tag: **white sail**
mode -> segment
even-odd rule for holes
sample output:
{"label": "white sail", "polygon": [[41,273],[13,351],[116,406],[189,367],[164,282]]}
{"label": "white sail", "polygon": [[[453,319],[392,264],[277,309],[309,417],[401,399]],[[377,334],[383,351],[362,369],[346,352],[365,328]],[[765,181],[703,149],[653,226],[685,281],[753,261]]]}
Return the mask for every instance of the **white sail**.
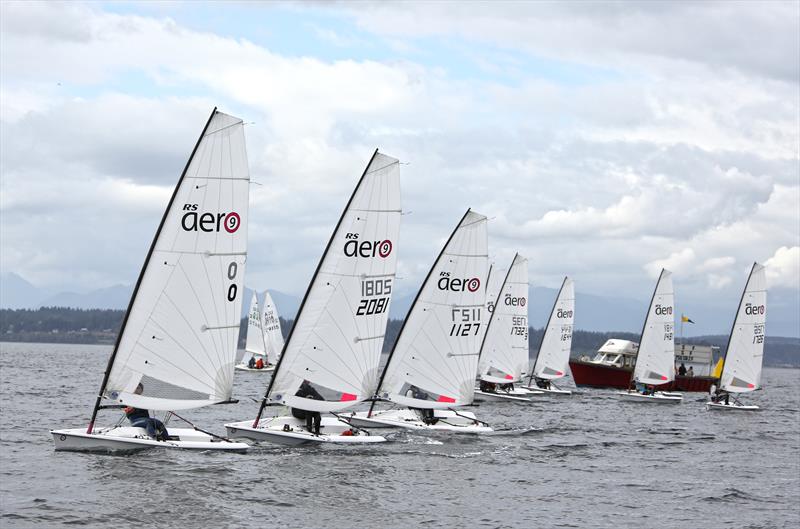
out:
{"label": "white sail", "polygon": [[120,403],[153,410],[173,410],[193,408],[230,400],[239,330],[246,256],[249,176],[242,120],[216,111],[210,118],[173,195],[147,258],[132,298],[113,357],[104,396]]}
{"label": "white sail", "polygon": [[636,382],[651,385],[660,385],[675,379],[674,324],[674,297],[671,272],[662,269],[647,313],[640,341],[633,377]]}
{"label": "white sail", "polygon": [[495,305],[489,320],[480,355],[482,368],[479,375],[482,380],[495,383],[511,383],[519,381],[528,364],[528,260],[517,254],[514,258],[507,274],[496,274],[502,278]]}
{"label": "white sail", "polygon": [[766,285],[765,266],[754,263],[740,302],[728,345],[720,381],[720,389],[730,392],[740,393],[753,391],[761,387],[761,380],[766,314]]}
{"label": "white sail", "polygon": [[248,363],[250,359],[255,356],[266,357],[264,332],[256,293],[253,292],[250,305],[250,309],[248,313],[248,321],[246,338],[245,353],[243,359],[243,363]]}
{"label": "white sail", "polygon": [[533,371],[533,376],[540,379],[556,380],[565,376],[567,372],[571,349],[575,304],[574,281],[566,277],[562,284],[546,326]]}
{"label": "white sail", "polygon": [[400,404],[417,408],[443,408],[469,404],[473,400],[479,350],[483,336],[486,317],[486,291],[481,282],[487,277],[488,257],[487,218],[468,210],[441,252],[425,280],[405,321],[386,367],[379,395]]}
{"label": "white sail", "polygon": [[270,294],[267,290],[264,295],[264,301],[262,309],[262,324],[264,331],[264,338],[266,345],[266,352],[269,364],[275,365],[279,357],[284,346],[284,339],[282,333],[278,311]]}
{"label": "white sail", "polygon": [[[357,186],[332,236],[303,301],[268,390],[269,400],[301,409],[320,412],[342,410],[372,396],[377,382],[378,369],[396,271],[396,252],[401,215],[399,161],[376,151]],[[315,400],[295,395],[305,380],[325,400]]]}
{"label": "white sail", "polygon": [[[490,264],[485,283],[486,296],[486,300],[485,304],[486,310],[484,317],[486,324],[483,326],[484,330],[484,336],[495,307],[504,280],[508,270],[496,268],[494,264]],[[488,356],[479,354],[478,369],[477,374],[485,372],[488,368]]]}

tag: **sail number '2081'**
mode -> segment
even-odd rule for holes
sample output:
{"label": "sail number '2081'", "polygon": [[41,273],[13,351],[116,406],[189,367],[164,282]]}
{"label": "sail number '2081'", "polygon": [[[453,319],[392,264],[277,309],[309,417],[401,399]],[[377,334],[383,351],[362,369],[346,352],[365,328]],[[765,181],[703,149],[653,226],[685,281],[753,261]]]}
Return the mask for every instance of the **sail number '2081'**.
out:
{"label": "sail number '2081'", "polygon": [[392,279],[389,278],[385,279],[363,279],[361,283],[361,292],[362,298],[359,303],[356,313],[359,316],[381,314],[385,312],[389,305],[390,296],[392,289]]}

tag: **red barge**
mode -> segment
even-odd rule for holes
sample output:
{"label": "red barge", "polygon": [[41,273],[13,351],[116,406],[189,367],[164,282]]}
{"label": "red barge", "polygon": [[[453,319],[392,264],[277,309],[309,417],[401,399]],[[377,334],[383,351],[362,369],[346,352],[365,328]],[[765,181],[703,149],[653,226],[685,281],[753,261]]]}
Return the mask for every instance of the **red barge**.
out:
{"label": "red barge", "polygon": [[[601,347],[593,358],[584,355],[579,359],[570,359],[569,364],[575,384],[579,387],[614,388],[627,389],[630,382],[638,351],[638,344],[626,340],[610,339]],[[692,368],[693,376],[676,375],[675,381],[658,386],[657,390],[668,391],[697,392],[709,392],[712,385],[718,384],[718,377],[713,376],[715,370],[713,359],[718,347],[682,344],[675,347],[675,356],[676,366],[684,365],[686,369]]]}

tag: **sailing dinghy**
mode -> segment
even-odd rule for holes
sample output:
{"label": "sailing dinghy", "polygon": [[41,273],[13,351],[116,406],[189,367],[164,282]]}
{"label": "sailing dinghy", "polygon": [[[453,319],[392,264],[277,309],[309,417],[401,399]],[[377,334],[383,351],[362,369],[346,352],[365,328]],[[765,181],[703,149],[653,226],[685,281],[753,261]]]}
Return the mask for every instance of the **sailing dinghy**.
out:
{"label": "sailing dinghy", "polygon": [[376,410],[373,402],[368,411],[354,412],[345,416],[350,423],[359,427],[395,427],[418,430],[439,430],[455,432],[480,433],[493,431],[488,425],[478,420],[473,413],[454,409],[472,403],[474,396],[474,382],[480,345],[483,335],[486,290],[480,284],[487,276],[488,256],[487,217],[468,210],[448,239],[421,286],[405,320],[377,385],[376,397],[409,408]]}
{"label": "sailing dinghy", "polygon": [[517,253],[505,275],[495,274],[502,278],[499,288],[492,288],[489,295],[492,296],[492,308],[480,351],[479,370],[479,389],[475,391],[475,401],[483,400],[529,402],[529,395],[541,392],[512,386],[520,381],[528,362],[528,261]]}
{"label": "sailing dinghy", "polygon": [[713,410],[755,411],[761,409],[755,405],[743,405],[735,395],[759,390],[761,386],[762,365],[766,315],[766,283],[765,266],[754,263],[747,281],[734,321],[722,367],[719,388],[713,388],[710,402],[706,402],[706,409]]}
{"label": "sailing dinghy", "polygon": [[555,381],[566,376],[570,357],[575,307],[574,281],[566,276],[563,281],[550,314],[528,382],[527,389],[536,390],[548,395],[571,395],[571,391],[559,388],[555,385]]}
{"label": "sailing dinghy", "polygon": [[[241,362],[234,367],[238,370],[253,372],[273,372],[284,343],[276,307],[268,291],[264,292],[264,304],[260,308],[254,291],[249,311],[245,352]],[[264,368],[249,367],[250,358],[256,360],[260,358],[264,364]]]}
{"label": "sailing dinghy", "polygon": [[674,296],[671,272],[662,269],[653,294],[643,328],[635,367],[631,375],[631,384],[635,383],[640,390],[630,390],[618,393],[619,397],[626,401],[656,403],[681,403],[683,398],[680,393],[654,391],[654,386],[665,384],[674,380],[675,375],[674,328]]}
{"label": "sailing dinghy", "polygon": [[[266,341],[262,323],[262,314],[260,310],[256,293],[254,291],[251,298],[250,308],[248,315],[248,320],[245,349],[245,353],[241,362],[235,365],[235,369],[243,371],[256,372],[268,372],[274,370],[274,365],[269,365],[266,347]],[[251,360],[256,361],[261,359],[264,367],[260,368],[254,367],[249,367]]]}
{"label": "sailing dinghy", "polygon": [[[225,424],[230,436],[289,445],[317,442],[344,443],[372,443],[385,441],[337,418],[339,412],[372,397],[376,384],[396,269],[396,251],[401,215],[399,169],[399,161],[376,151],[360,179],[328,243],[303,300],[255,419]],[[305,421],[292,414],[334,413],[323,418],[319,435],[309,430]],[[293,409],[294,413],[262,418],[266,405],[285,405]]]}
{"label": "sailing dinghy", "polygon": [[121,425],[125,417],[116,426],[94,427],[100,409],[129,407],[170,413],[231,401],[234,367],[239,331],[246,256],[249,177],[242,120],[213,110],[192,153],[173,193],[144,262],[105,373],[88,428],[51,430],[56,450],[98,451],[135,450],[156,447],[208,450],[245,450],[249,445],[220,437],[196,428],[169,428],[166,441],[150,438],[144,428]]}

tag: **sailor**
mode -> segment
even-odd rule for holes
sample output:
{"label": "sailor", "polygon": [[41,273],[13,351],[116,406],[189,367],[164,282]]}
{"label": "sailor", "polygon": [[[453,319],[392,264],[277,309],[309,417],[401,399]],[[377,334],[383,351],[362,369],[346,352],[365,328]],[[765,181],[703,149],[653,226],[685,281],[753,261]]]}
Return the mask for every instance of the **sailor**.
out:
{"label": "sailor", "polygon": [[678,371],[678,375],[680,376],[684,376],[687,374],[687,370],[686,367],[684,363],[681,363],[679,368]]}
{"label": "sailor", "polygon": [[692,377],[694,376],[693,366],[690,366],[686,374],[687,376]]}
{"label": "sailor", "polygon": [[[321,426],[321,413],[314,411],[310,411],[292,407],[291,412],[294,417],[306,421],[306,427],[309,432],[319,435]],[[325,400],[313,387],[308,380],[304,380],[297,392],[296,391],[295,396],[314,400]]]}
{"label": "sailor", "polygon": [[548,379],[544,379],[536,378],[536,386],[542,389],[550,389],[550,380]]}
{"label": "sailor", "polygon": [[255,369],[263,369],[264,367],[264,363],[262,358],[260,356],[257,361],[255,363]]}
{"label": "sailor", "polygon": [[484,392],[485,393],[492,393],[496,391],[496,385],[493,383],[482,380],[481,380],[479,385],[480,391]]}
{"label": "sailor", "polygon": [[[164,441],[168,439],[169,435],[163,422],[155,418],[151,418],[148,410],[128,406],[124,408],[126,416],[130,422],[131,426],[144,428],[149,436],[159,441]],[[139,383],[133,394],[140,395],[143,391],[143,384]]]}
{"label": "sailor", "polygon": [[256,365],[256,361],[254,356],[251,356],[248,362],[247,367],[251,369],[254,369]]}

